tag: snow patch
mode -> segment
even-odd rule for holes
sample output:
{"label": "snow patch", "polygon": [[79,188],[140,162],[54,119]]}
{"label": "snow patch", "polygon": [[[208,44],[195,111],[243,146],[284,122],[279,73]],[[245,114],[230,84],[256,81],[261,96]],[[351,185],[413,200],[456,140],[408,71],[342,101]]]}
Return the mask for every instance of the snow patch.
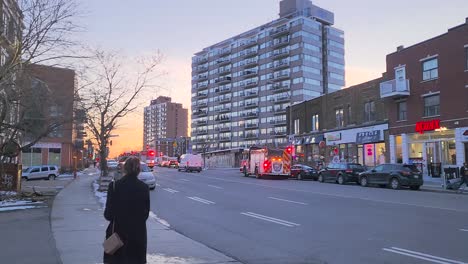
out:
{"label": "snow patch", "polygon": [[165,220],[160,218],[155,214],[151,211],[149,213],[149,217],[165,226],[169,228],[170,228],[170,224]]}
{"label": "snow patch", "polygon": [[43,204],[43,202],[35,202],[24,200],[12,200],[8,201],[0,201],[0,207],[14,206],[27,205],[39,204]]}
{"label": "snow patch", "polygon": [[35,208],[44,208],[47,206],[11,206],[7,207],[0,207],[0,212],[16,210],[32,209]]}
{"label": "snow patch", "polygon": [[107,192],[102,192],[98,191],[99,189],[99,184],[97,183],[98,179],[97,179],[93,182],[93,186],[95,195],[98,199],[101,204],[102,207],[105,208],[105,206],[107,198]]}
{"label": "snow patch", "polygon": [[11,191],[0,191],[0,196],[16,196],[17,194],[17,192]]}

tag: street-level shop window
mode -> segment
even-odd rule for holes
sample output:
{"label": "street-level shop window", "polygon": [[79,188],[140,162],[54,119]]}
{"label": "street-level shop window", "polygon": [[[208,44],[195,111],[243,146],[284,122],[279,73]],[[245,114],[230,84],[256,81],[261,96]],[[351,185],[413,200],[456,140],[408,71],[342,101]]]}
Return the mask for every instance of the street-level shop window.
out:
{"label": "street-level shop window", "polygon": [[376,118],[375,103],[374,101],[370,101],[366,103],[365,104],[365,122],[368,122],[375,121]]}
{"label": "street-level shop window", "polygon": [[402,101],[397,103],[398,111],[398,121],[408,120],[407,119],[407,103],[406,101]]}
{"label": "street-level shop window", "polygon": [[424,116],[428,117],[431,116],[435,116],[440,115],[440,95],[437,94],[437,95],[428,96],[424,98]]}
{"label": "street-level shop window", "polygon": [[318,131],[319,129],[319,116],[318,114],[314,114],[312,117],[312,131]]}
{"label": "street-level shop window", "polygon": [[344,108],[340,108],[335,110],[336,120],[336,126],[339,128],[344,126],[343,109]]}
{"label": "street-level shop window", "polygon": [[437,58],[433,58],[422,62],[423,74],[423,80],[429,80],[438,78],[438,60]]}

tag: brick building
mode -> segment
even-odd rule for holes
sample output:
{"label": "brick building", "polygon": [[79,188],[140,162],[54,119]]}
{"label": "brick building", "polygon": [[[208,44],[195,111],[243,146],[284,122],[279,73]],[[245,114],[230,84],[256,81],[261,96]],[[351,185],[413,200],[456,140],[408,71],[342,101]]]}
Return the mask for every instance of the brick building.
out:
{"label": "brick building", "polygon": [[318,162],[357,162],[369,166],[374,166],[388,160],[385,141],[385,136],[388,126],[384,101],[380,99],[379,85],[382,81],[382,77],[367,82],[346,88],[331,94],[327,94],[317,98],[294,105],[288,109],[288,132],[295,147],[296,161],[316,166]]}
{"label": "brick building", "polygon": [[381,83],[380,88],[381,97],[385,100],[389,115],[389,149],[391,162],[417,163],[426,175],[428,174],[436,177],[456,167],[460,167],[462,163],[468,161],[468,17],[465,23],[450,29],[446,33],[406,48],[398,47],[396,52],[386,55],[386,81]]}

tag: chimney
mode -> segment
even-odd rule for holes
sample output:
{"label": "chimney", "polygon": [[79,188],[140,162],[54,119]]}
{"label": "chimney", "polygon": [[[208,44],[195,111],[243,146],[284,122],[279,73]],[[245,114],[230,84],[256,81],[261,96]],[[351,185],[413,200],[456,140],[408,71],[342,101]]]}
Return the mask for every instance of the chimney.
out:
{"label": "chimney", "polygon": [[405,46],[401,45],[397,47],[397,52],[398,52],[404,49],[404,47]]}

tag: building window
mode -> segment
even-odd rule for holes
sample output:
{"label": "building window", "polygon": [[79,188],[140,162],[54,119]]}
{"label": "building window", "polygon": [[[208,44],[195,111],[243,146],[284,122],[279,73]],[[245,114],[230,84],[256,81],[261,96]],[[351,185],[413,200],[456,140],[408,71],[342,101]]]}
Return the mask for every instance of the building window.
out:
{"label": "building window", "polygon": [[351,105],[348,105],[347,110],[347,118],[348,124],[351,124],[352,122],[352,112]]}
{"label": "building window", "polygon": [[440,115],[440,96],[438,95],[434,95],[432,96],[428,96],[424,98],[424,116],[428,117],[431,116],[435,116]]}
{"label": "building window", "polygon": [[316,114],[312,116],[312,131],[318,131],[319,129],[319,116],[320,115]]}
{"label": "building window", "polygon": [[295,119],[294,122],[294,134],[299,135],[300,133],[300,126],[299,119]]}
{"label": "building window", "polygon": [[398,121],[408,120],[407,119],[407,102],[405,101],[401,102],[399,102],[397,103],[398,111]]}
{"label": "building window", "polygon": [[423,69],[423,80],[429,80],[438,78],[438,59],[436,58],[434,58],[429,60],[423,61],[422,65]]}
{"label": "building window", "polygon": [[468,47],[465,47],[465,70],[467,70],[468,72]]}
{"label": "building window", "polygon": [[374,121],[376,120],[375,103],[374,101],[370,101],[370,102],[365,103],[365,122],[369,122]]}
{"label": "building window", "polygon": [[344,108],[339,108],[338,110],[337,108],[335,112],[336,116],[336,126],[338,127],[342,127],[344,126],[343,109]]}

